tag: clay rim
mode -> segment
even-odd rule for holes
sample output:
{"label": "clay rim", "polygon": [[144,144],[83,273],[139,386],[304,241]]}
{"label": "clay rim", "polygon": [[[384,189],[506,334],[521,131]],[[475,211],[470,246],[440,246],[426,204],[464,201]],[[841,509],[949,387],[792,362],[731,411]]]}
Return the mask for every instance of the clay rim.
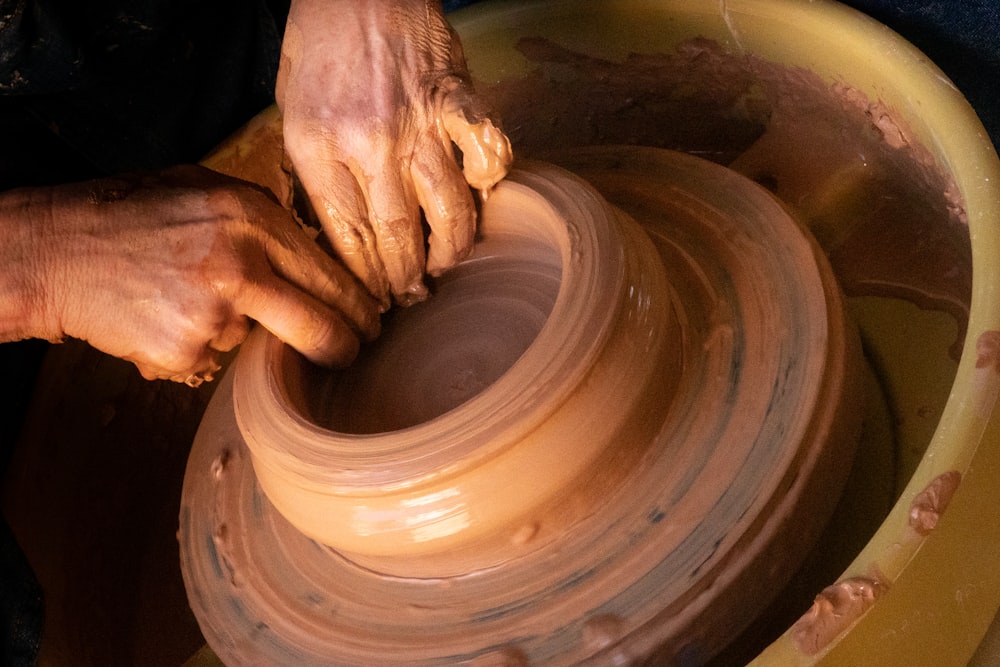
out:
{"label": "clay rim", "polygon": [[[623,238],[613,211],[586,182],[552,165],[542,165],[532,173],[516,169],[493,191],[494,209],[511,212],[499,218],[485,211],[479,227],[483,237],[508,234],[558,251],[562,266],[559,290],[553,308],[539,334],[513,366],[494,383],[458,407],[424,423],[399,430],[374,434],[341,433],[315,424],[293,398],[286,373],[297,365],[288,363],[294,352],[260,326],[246,340],[234,366],[234,402],[238,425],[254,457],[255,466],[263,466],[307,490],[348,495],[379,495],[450,477],[482,463],[519,442],[566,402],[605,345],[617,314],[618,295],[626,286]],[[545,215],[516,215],[529,205]],[[568,177],[580,187],[570,190],[564,186]],[[573,326],[579,322],[592,322],[590,327]]]}

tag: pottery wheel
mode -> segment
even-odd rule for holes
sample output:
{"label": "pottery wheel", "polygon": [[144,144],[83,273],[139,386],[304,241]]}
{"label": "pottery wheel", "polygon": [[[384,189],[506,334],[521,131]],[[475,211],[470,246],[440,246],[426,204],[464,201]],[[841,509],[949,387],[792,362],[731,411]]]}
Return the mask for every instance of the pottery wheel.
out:
{"label": "pottery wheel", "polygon": [[515,539],[539,545],[518,558],[447,577],[383,573],[302,535],[275,510],[259,486],[233,409],[233,372],[227,374],[208,409],[192,449],[185,478],[179,535],[182,567],[191,605],[210,646],[227,664],[573,664],[584,661],[623,664],[637,658],[696,664],[711,657],[753,620],[791,576],[821,532],[846,480],[860,428],[860,355],[854,330],[845,320],[840,294],[825,259],[808,235],[768,192],[727,169],[686,155],[653,149],[600,147],[550,158],[590,182],[605,198],[638,220],[654,244],[668,276],[671,310],[679,328],[680,376],[672,380],[673,394],[658,412],[654,440],[629,466],[567,530],[546,533],[544,522]]}

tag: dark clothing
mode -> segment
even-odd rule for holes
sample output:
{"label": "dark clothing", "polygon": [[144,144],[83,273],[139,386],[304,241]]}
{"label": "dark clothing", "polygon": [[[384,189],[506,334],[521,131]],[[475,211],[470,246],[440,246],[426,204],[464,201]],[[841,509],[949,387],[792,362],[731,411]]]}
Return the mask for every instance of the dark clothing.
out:
{"label": "dark clothing", "polygon": [[43,628],[44,612],[42,593],[28,562],[18,547],[5,520],[0,516],[0,633],[0,664],[18,667],[34,664],[40,646]]}
{"label": "dark clothing", "polygon": [[[260,0],[0,0],[0,111],[6,140],[0,154],[0,187],[64,181],[129,170],[156,168],[198,160],[225,136],[271,102],[286,8]],[[6,144],[11,126],[21,129],[12,145]],[[39,145],[53,154],[39,154]]]}

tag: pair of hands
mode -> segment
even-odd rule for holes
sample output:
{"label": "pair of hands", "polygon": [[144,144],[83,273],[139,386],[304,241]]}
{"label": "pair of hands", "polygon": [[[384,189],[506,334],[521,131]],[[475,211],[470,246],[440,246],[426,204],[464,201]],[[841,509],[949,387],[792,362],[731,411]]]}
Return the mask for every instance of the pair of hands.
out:
{"label": "pair of hands", "polygon": [[[394,299],[403,305],[425,298],[424,272],[439,273],[471,252],[475,227],[475,209],[469,186],[486,192],[505,175],[511,160],[509,142],[484,114],[470,88],[460,45],[434,1],[292,0],[276,91],[283,118],[286,151],[342,264],[330,259],[295,223],[290,213],[253,185],[197,167],[180,167],[154,175],[119,178],[47,189],[13,191],[0,198],[0,218],[6,226],[5,276],[0,277],[0,339],[79,337],[105,352],[134,361],[144,376],[198,384],[219,369],[219,354],[243,342],[251,317],[318,364],[330,366],[349,364],[361,342],[379,334],[379,316]],[[420,208],[431,231],[425,254]],[[464,172],[456,164],[452,143],[462,151]]]}

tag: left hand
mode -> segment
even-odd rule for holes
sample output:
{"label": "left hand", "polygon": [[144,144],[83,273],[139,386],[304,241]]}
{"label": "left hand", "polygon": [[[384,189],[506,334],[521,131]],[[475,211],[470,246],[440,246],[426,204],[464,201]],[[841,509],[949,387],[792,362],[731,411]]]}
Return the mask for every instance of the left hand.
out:
{"label": "left hand", "polygon": [[[505,176],[512,158],[508,139],[491,121],[472,90],[460,43],[444,18],[438,1],[422,0],[293,0],[285,35],[275,97],[283,113],[285,147],[327,235],[342,260],[387,308],[391,296],[403,305],[426,297],[423,273],[438,274],[467,256],[473,247],[476,209],[468,186],[486,192]],[[426,259],[420,213],[421,207],[431,231]],[[460,170],[451,144],[461,149],[463,165]]]}
{"label": "left hand", "polygon": [[353,276],[320,249],[293,221],[291,214],[254,185],[189,164],[150,174],[137,174],[44,188],[25,188],[0,194],[0,256],[5,270],[0,275],[0,342],[35,337],[56,341],[68,336],[83,339],[101,351],[132,361],[147,379],[163,378],[195,386],[218,371],[220,353],[231,350],[246,337],[251,317],[318,365],[343,367],[355,357],[360,341],[375,338],[380,328],[377,304]]}

